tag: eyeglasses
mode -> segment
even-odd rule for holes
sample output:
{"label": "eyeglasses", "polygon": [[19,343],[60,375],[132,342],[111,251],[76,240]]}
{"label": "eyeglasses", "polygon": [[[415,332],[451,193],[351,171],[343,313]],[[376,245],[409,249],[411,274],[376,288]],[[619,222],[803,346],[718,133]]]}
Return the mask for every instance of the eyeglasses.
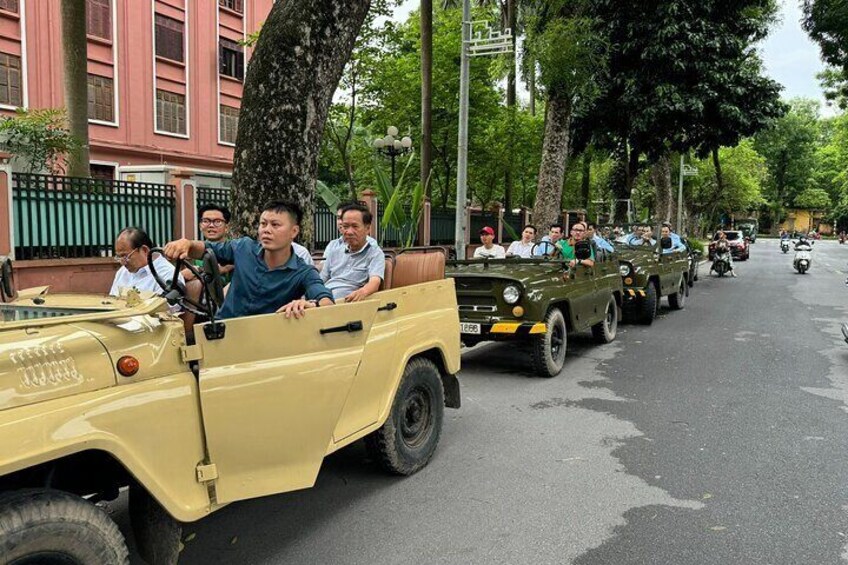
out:
{"label": "eyeglasses", "polygon": [[119,255],[115,255],[114,259],[119,263],[123,265],[126,265],[132,255],[137,251],[138,251],[138,247],[127,254],[123,255],[117,254]]}
{"label": "eyeglasses", "polygon": [[219,227],[225,224],[225,220],[221,219],[214,219],[204,218],[200,220],[200,225],[206,226],[211,225],[215,227]]}

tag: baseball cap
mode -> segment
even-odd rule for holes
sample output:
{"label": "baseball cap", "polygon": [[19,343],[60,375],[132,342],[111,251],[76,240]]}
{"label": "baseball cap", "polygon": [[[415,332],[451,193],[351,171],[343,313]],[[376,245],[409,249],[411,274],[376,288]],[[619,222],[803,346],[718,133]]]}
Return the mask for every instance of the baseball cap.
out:
{"label": "baseball cap", "polygon": [[494,235],[494,231],[492,227],[486,226],[480,230],[480,235]]}

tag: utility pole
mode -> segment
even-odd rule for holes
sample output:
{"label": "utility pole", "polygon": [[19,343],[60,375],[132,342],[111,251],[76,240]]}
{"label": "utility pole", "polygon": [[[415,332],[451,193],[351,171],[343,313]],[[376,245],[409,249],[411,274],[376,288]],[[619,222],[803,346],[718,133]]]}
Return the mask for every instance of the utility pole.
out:
{"label": "utility pole", "polygon": [[[461,53],[458,149],[456,214],[455,229],[455,244],[457,259],[464,260],[467,234],[467,164],[468,142],[468,125],[470,70],[470,57],[494,55],[513,52],[511,29],[506,29],[503,33],[494,30],[485,22],[472,22],[470,0],[463,0],[462,42]],[[483,28],[474,33],[473,29],[475,23],[485,28],[485,36]]]}

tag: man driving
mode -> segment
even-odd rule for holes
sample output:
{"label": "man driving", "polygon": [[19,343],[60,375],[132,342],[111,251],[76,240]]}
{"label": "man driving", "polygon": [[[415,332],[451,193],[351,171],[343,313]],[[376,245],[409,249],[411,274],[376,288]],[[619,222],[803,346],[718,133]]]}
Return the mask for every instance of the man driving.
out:
{"label": "man driving", "polygon": [[324,285],[317,271],[294,253],[292,243],[299,233],[302,213],[297,205],[283,201],[271,201],[263,207],[259,220],[258,241],[246,236],[217,243],[182,239],[168,243],[164,249],[164,255],[170,259],[200,259],[207,248],[224,262],[235,265],[231,285],[218,315],[221,319],[277,312],[300,319],[306,309],[334,304],[332,294]]}
{"label": "man driving", "polygon": [[554,224],[550,226],[548,235],[542,237],[535,249],[533,254],[534,256],[553,255],[557,255],[557,243],[562,239],[563,233],[563,226],[560,224]]}

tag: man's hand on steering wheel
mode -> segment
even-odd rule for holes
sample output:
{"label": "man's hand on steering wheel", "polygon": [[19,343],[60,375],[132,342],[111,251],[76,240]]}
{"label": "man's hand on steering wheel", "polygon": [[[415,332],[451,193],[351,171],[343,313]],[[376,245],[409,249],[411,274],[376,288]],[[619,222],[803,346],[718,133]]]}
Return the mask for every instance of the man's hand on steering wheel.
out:
{"label": "man's hand on steering wheel", "polygon": [[162,250],[162,254],[171,261],[183,260],[190,259],[189,254],[191,250],[193,241],[184,238],[178,240],[172,241],[166,244]]}

